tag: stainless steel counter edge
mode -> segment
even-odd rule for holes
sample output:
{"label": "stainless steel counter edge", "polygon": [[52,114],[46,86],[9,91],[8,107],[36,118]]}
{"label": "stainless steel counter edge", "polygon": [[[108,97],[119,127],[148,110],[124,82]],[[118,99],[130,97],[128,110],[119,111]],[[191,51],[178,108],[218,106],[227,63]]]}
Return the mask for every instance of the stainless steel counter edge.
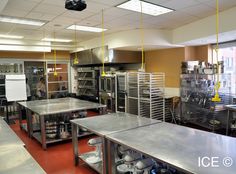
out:
{"label": "stainless steel counter edge", "polygon": [[91,107],[86,107],[68,110],[61,110],[57,112],[53,112],[42,114],[34,111],[30,109],[29,110],[33,111],[35,113],[40,116],[52,115],[57,114],[62,114],[70,112],[82,111],[82,110],[97,109],[106,108],[106,105],[99,105],[101,106]]}

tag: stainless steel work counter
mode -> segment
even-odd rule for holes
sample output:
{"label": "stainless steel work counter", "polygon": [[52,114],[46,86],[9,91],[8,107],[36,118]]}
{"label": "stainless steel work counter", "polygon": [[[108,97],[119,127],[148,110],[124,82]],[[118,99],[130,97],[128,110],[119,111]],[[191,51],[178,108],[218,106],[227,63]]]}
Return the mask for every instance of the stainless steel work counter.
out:
{"label": "stainless steel work counter", "polygon": [[111,114],[103,115],[99,117],[90,117],[88,118],[71,120],[71,123],[89,130],[89,131],[94,133],[98,135],[99,136],[105,136],[105,135],[130,129],[136,128],[157,123],[159,123],[162,121],[141,117],[132,114],[124,113],[113,113]]}
{"label": "stainless steel work counter", "polygon": [[[106,105],[104,105],[97,103],[86,101],[67,97],[69,98],[48,99],[44,100],[40,100],[23,102],[18,102],[20,109],[19,107],[20,119],[20,127],[28,132],[29,137],[33,137],[42,144],[43,149],[47,149],[47,144],[53,143],[70,139],[70,137],[65,139],[60,138],[47,140],[46,138],[45,125],[45,116],[62,116],[59,114],[69,113],[87,110],[92,109],[99,109],[101,113],[105,112]],[[36,125],[32,123],[32,113],[34,113],[38,115],[40,120],[40,125]],[[26,116],[27,124],[22,123],[22,115],[21,111],[24,107],[26,110]],[[34,129],[36,127],[37,131],[38,132],[34,133]],[[86,135],[84,134],[85,135],[80,135],[82,136]]]}
{"label": "stainless steel work counter", "polygon": [[[187,173],[202,174],[235,174],[236,168],[236,139],[234,138],[216,134],[167,123],[161,123],[129,130],[106,135],[106,137],[110,146],[108,149],[113,149],[114,143],[124,145],[129,147],[132,149],[142,153],[162,162],[169,164]],[[110,173],[115,171],[114,159],[108,165],[113,167],[109,169]],[[230,165],[230,160],[233,159],[233,163],[231,167],[226,167],[222,164]],[[218,165],[218,167],[211,166],[211,160],[216,160],[219,162],[214,162],[214,165]],[[203,163],[199,163],[199,159],[203,160]],[[207,168],[201,165],[207,165],[210,164]],[[108,152],[109,156],[114,152]]]}
{"label": "stainless steel work counter", "polygon": [[47,174],[31,156],[23,146],[22,147],[18,146],[18,147],[11,148],[7,147],[3,148],[1,146],[0,151],[0,173],[5,174]]}
{"label": "stainless steel work counter", "polygon": [[161,123],[161,121],[145,118],[130,114],[126,113],[114,113],[110,114],[104,115],[97,117],[93,117],[81,119],[71,120],[72,126],[72,135],[73,145],[74,155],[75,165],[77,165],[80,159],[86,162],[86,158],[89,157],[89,153],[79,154],[77,134],[78,130],[79,130],[78,127],[82,127],[99,136],[102,138],[103,148],[102,147],[103,153],[102,151],[103,158],[102,162],[94,164],[88,163],[87,164],[95,170],[100,173],[106,174],[108,173],[107,156],[107,150],[106,145],[107,145],[106,141],[105,136],[116,132],[119,132],[127,130],[135,129],[135,128],[149,125],[154,124]]}
{"label": "stainless steel work counter", "polygon": [[6,148],[10,148],[14,147],[19,146],[23,147],[25,144],[21,140],[13,131],[3,119],[1,117],[0,122],[0,149]]}
{"label": "stainless steel work counter", "polygon": [[46,115],[51,115],[61,113],[71,112],[80,110],[97,109],[106,107],[107,106],[98,103],[90,102],[82,100],[71,98],[62,98],[58,99],[54,99],[40,100],[24,102],[19,102],[20,105],[28,109],[41,116]]}
{"label": "stainless steel work counter", "polygon": [[225,107],[228,111],[227,116],[227,123],[226,134],[227,136],[229,132],[229,128],[231,124],[231,118],[232,118],[231,114],[232,112],[236,112],[236,105],[225,105]]}
{"label": "stainless steel work counter", "polygon": [[1,117],[0,120],[0,173],[5,174],[33,174],[31,173],[38,174],[47,174],[31,156],[24,147],[25,144],[22,142],[9,126]]}

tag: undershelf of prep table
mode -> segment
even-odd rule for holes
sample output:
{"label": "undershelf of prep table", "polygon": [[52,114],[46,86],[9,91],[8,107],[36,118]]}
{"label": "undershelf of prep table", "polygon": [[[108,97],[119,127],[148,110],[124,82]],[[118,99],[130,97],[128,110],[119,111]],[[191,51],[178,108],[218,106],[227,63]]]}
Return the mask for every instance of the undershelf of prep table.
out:
{"label": "undershelf of prep table", "polygon": [[[35,132],[40,131],[40,124],[36,123],[34,124],[33,125],[33,131]],[[27,125],[27,123],[23,123],[22,122],[21,127],[24,131],[28,132]]]}
{"label": "undershelf of prep table", "polygon": [[87,162],[87,161],[86,159],[94,155],[94,152],[90,152],[81,154],[78,156],[79,158],[80,159],[89,166],[97,172],[101,174],[104,172],[102,172],[103,170],[102,161],[95,163],[91,163]]}
{"label": "undershelf of prep table", "polygon": [[[68,140],[71,140],[72,138],[71,136],[67,138],[57,138],[51,139],[47,138],[46,140],[46,144],[57,143],[55,142],[60,142]],[[35,132],[34,134],[33,132],[33,137],[39,142],[42,144],[41,133],[39,132]],[[78,138],[91,135],[93,134],[89,132],[85,132],[83,133],[79,135],[78,134]]]}

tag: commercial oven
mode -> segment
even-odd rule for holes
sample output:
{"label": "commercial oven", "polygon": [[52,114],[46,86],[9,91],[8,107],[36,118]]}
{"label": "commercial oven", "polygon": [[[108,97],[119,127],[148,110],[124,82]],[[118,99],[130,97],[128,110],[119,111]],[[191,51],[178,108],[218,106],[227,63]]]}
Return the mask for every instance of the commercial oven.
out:
{"label": "commercial oven", "polygon": [[126,112],[127,110],[127,80],[127,73],[125,72],[118,72],[120,73],[116,73],[116,81],[115,85],[116,89],[116,112]]}
{"label": "commercial oven", "polygon": [[100,76],[99,81],[99,99],[101,104],[103,104],[107,105],[107,108],[108,112],[115,112],[116,108],[115,107],[115,97],[116,99],[115,90],[115,74],[108,74],[105,76]]}

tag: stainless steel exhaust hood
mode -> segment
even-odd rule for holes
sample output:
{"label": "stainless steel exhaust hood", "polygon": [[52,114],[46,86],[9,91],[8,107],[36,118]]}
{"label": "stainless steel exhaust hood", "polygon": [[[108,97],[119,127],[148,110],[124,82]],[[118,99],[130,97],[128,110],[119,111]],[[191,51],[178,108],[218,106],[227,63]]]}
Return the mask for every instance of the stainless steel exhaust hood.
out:
{"label": "stainless steel exhaust hood", "polygon": [[[115,50],[111,50],[113,49],[108,50],[108,46],[105,46],[104,51],[105,60],[105,64],[116,64],[133,63],[138,64],[136,63],[141,63],[141,52],[139,51],[133,51]],[[83,65],[98,65],[102,64],[103,60],[102,47],[98,47],[96,48],[90,49],[78,52],[77,53],[79,61],[79,62],[78,66]],[[71,54],[71,59],[73,60],[75,56],[75,52]]]}

